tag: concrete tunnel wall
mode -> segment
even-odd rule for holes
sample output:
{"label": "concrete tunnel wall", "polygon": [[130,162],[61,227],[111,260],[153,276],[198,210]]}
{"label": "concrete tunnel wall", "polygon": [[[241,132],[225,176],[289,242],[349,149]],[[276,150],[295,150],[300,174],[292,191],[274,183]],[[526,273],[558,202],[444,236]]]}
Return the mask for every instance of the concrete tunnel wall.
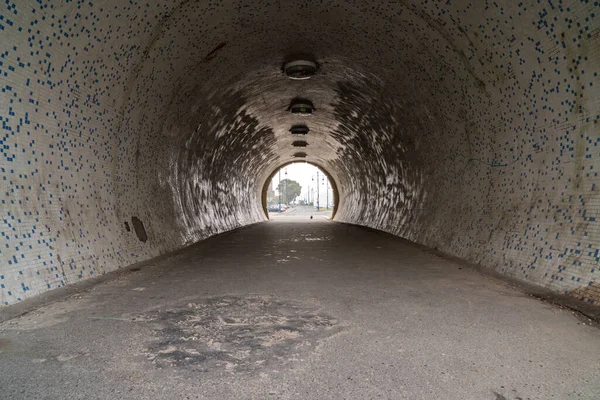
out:
{"label": "concrete tunnel wall", "polygon": [[[598,193],[600,158],[600,3],[582,0],[565,3],[552,1],[320,1],[129,1],[9,0],[0,6],[0,155],[1,189],[0,304],[8,305],[40,293],[162,254],[218,233],[266,219],[259,199],[266,179],[277,167],[295,159],[289,127],[298,121],[309,124],[307,159],[325,168],[337,182],[340,196],[337,220],[377,228],[592,303],[600,301],[600,205]],[[280,70],[285,57],[297,52],[313,54],[321,68],[309,81],[290,81]],[[301,120],[285,110],[295,96],[310,99],[317,108],[313,116]],[[131,222],[138,217],[146,233]]]}

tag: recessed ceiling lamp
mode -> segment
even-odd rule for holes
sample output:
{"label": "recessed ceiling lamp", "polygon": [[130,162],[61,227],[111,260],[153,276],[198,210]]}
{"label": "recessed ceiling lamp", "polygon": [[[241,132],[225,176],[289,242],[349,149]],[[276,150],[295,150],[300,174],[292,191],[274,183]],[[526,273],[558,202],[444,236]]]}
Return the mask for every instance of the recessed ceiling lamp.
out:
{"label": "recessed ceiling lamp", "polygon": [[307,60],[295,60],[285,64],[283,68],[286,74],[290,79],[297,80],[303,80],[308,79],[316,73],[317,69],[317,65],[315,62]]}
{"label": "recessed ceiling lamp", "polygon": [[310,115],[314,112],[314,107],[312,103],[308,100],[302,99],[294,99],[290,105],[289,109],[293,114],[302,115]]}
{"label": "recessed ceiling lamp", "polygon": [[305,125],[293,125],[290,130],[291,133],[294,134],[305,135],[311,130]]}
{"label": "recessed ceiling lamp", "polygon": [[308,142],[304,141],[295,141],[291,144],[295,147],[306,147],[308,146]]}

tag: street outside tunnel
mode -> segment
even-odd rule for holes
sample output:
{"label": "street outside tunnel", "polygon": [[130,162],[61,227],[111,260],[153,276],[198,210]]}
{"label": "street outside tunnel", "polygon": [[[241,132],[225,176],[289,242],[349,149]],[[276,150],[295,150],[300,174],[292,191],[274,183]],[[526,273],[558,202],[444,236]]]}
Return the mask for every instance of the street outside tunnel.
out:
{"label": "street outside tunnel", "polygon": [[337,201],[339,197],[337,184],[332,180],[331,175],[321,169],[307,162],[296,162],[280,168],[273,173],[263,192],[263,203],[266,207],[269,218],[280,216],[297,216],[333,218],[337,207]]}

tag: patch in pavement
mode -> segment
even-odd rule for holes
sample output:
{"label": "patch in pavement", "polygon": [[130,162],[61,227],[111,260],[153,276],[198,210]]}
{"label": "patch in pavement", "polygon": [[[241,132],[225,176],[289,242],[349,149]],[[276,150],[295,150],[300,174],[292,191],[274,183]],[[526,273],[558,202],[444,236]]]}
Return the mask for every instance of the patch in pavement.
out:
{"label": "patch in pavement", "polygon": [[233,372],[252,372],[302,359],[315,348],[317,342],[340,331],[339,321],[331,316],[319,313],[313,309],[267,297],[243,297],[225,296],[205,299],[174,309],[154,312],[147,316],[164,327],[159,332],[161,339],[149,347],[149,358],[159,366],[176,366],[205,371],[220,369]]}
{"label": "patch in pavement", "polygon": [[10,346],[10,341],[11,340],[7,339],[0,338],[0,353],[1,353]]}

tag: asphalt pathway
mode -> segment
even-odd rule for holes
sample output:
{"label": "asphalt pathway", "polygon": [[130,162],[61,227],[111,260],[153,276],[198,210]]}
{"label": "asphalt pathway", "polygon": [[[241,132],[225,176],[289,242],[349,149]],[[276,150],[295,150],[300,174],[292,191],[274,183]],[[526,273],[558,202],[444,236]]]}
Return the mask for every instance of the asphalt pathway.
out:
{"label": "asphalt pathway", "polygon": [[83,292],[44,306],[25,315],[0,324],[0,398],[13,399],[511,399],[600,399],[600,331],[577,318],[572,312],[546,304],[462,264],[442,259],[404,240],[375,231],[303,215],[277,219],[215,237],[114,277]]}
{"label": "asphalt pathway", "polygon": [[288,217],[292,216],[296,217],[303,216],[310,218],[310,216],[313,216],[313,219],[318,217],[331,218],[331,211],[327,210],[321,209],[317,211],[315,207],[298,206],[296,207],[291,207],[286,211],[281,213],[277,212],[269,213],[269,218]]}

